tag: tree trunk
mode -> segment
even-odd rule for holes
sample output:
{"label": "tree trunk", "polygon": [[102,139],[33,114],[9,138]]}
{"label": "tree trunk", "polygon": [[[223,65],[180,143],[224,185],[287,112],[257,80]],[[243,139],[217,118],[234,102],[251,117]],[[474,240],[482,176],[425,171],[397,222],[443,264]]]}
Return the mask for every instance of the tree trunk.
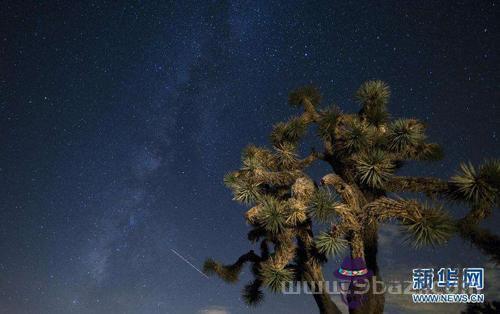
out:
{"label": "tree trunk", "polygon": [[322,314],[341,314],[341,312],[333,302],[331,299],[331,296],[327,293],[324,293],[320,294],[313,294],[314,298],[319,309],[319,313]]}
{"label": "tree trunk", "polygon": [[382,314],[384,310],[385,297],[384,294],[374,294],[374,287],[376,291],[382,291],[382,287],[379,283],[375,288],[373,283],[377,283],[382,281],[379,272],[377,261],[378,239],[378,225],[374,223],[366,227],[363,235],[365,259],[367,268],[372,271],[374,275],[370,280],[370,284],[369,289],[360,307],[348,310],[350,314]]}
{"label": "tree trunk", "polygon": [[[370,280],[370,284],[369,289],[366,293],[362,303],[359,307],[353,309],[349,309],[349,314],[382,314],[384,310],[385,297],[384,294],[374,294],[374,290],[373,283],[383,281],[379,275],[374,275]],[[377,291],[381,291],[382,288],[379,284]]]}
{"label": "tree trunk", "polygon": [[[307,265],[307,273],[310,290],[313,291],[313,296],[319,309],[319,314],[341,314],[341,312],[332,300],[328,290],[325,284],[324,277],[320,265]],[[318,285],[322,285],[319,288]]]}

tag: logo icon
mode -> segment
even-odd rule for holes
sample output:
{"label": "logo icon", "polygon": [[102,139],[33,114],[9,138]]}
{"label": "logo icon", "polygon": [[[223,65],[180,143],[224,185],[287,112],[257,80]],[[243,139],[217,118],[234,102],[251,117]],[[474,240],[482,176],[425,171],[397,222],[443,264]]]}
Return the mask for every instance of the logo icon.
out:
{"label": "logo icon", "polygon": [[349,309],[355,309],[361,306],[366,298],[366,291],[362,291],[363,286],[368,284],[369,279],[373,276],[373,272],[366,267],[366,264],[363,258],[357,258],[345,257],[341,265],[334,274],[336,278],[340,279],[341,300],[347,305]]}

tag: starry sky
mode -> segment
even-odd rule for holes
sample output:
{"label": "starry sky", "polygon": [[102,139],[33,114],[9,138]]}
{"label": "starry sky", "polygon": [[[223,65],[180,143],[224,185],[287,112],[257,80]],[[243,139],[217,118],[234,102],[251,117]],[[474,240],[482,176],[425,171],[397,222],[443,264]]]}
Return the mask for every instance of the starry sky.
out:
{"label": "starry sky", "polygon": [[[298,112],[287,105],[287,93],[294,88],[311,82],[321,88],[326,104],[334,102],[347,112],[359,110],[352,93],[367,79],[382,79],[392,86],[391,113],[397,117],[415,117],[427,122],[431,139],[445,146],[445,160],[432,164],[411,164],[408,173],[450,177],[461,161],[479,162],[485,158],[500,156],[499,29],[500,3],[493,1],[280,1],[42,1],[4,1],[0,14],[0,312],[17,314],[114,313],[234,314],[239,313],[316,313],[313,297],[268,295],[262,307],[248,309],[238,297],[242,287],[250,278],[247,271],[238,285],[226,285],[216,278],[207,279],[174,253],[172,249],[200,269],[204,259],[211,256],[229,263],[252,247],[246,240],[247,227],[243,219],[244,207],[233,202],[231,194],[222,184],[223,174],[239,167],[241,149],[248,143],[266,145],[271,125]],[[398,240],[398,228],[388,225],[381,232],[380,261],[384,278],[407,279],[414,265],[487,267],[487,277],[500,279],[500,271],[461,239],[454,238],[446,248],[411,250]],[[388,297],[387,313],[421,313],[424,307],[412,307],[408,298]],[[500,299],[500,285],[491,280],[486,297]],[[461,307],[427,307],[426,311],[457,313]],[[498,214],[484,223],[488,227],[499,226]],[[328,264],[325,276],[330,277],[335,260]]]}

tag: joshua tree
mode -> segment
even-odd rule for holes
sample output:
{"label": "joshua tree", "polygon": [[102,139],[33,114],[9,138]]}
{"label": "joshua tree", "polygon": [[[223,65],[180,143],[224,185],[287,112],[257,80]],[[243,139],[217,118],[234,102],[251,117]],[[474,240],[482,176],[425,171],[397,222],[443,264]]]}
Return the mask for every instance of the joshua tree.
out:
{"label": "joshua tree", "polygon": [[[314,87],[303,87],[292,92],[289,97],[290,105],[303,108],[302,113],[285,122],[276,123],[271,133],[272,149],[250,145],[242,151],[242,169],[225,175],[224,182],[234,192],[234,199],[251,207],[244,216],[250,228],[248,239],[259,246],[259,253],[252,250],[240,257],[234,264],[224,265],[211,259],[205,261],[204,270],[210,274],[216,274],[229,283],[236,282],[245,263],[250,264],[255,279],[244,287],[243,298],[249,304],[256,304],[263,299],[263,287],[277,293],[284,284],[304,282],[317,289],[325,285],[322,268],[328,257],[339,254],[345,249],[354,257],[363,258],[377,280],[381,281],[377,260],[377,236],[380,222],[400,223],[408,239],[416,246],[445,244],[454,233],[458,233],[498,260],[499,238],[476,226],[499,204],[500,178],[500,160],[490,160],[478,167],[464,162],[455,175],[448,180],[432,177],[401,176],[397,174],[407,161],[434,161],[443,157],[439,145],[427,141],[424,124],[416,119],[391,119],[387,110],[390,93],[389,87],[383,81],[368,81],[359,88],[355,96],[361,107],[358,113],[344,113],[336,107],[320,109],[320,95]],[[353,309],[350,313],[383,313],[384,296],[371,293],[372,286],[361,308]],[[322,143],[322,148],[300,158],[300,146],[307,129],[313,127]],[[332,169],[317,183],[305,171],[315,162],[326,162]],[[340,313],[328,294],[313,294],[321,313]],[[471,209],[463,218],[455,219],[444,210],[444,205],[454,205],[458,203],[465,204]],[[418,196],[414,199],[404,199],[397,194],[411,192]],[[315,236],[313,231],[322,230]]]}

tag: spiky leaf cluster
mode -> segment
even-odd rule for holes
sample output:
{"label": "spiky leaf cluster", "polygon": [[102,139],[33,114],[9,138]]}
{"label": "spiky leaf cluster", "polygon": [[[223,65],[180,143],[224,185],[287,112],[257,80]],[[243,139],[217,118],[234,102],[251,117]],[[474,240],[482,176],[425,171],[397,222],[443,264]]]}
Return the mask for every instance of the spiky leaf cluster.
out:
{"label": "spiky leaf cluster", "polygon": [[367,124],[362,122],[357,119],[351,119],[353,120],[348,120],[343,123],[339,131],[339,136],[337,140],[339,141],[339,145],[341,149],[345,155],[353,154],[361,151],[369,147],[373,138],[374,133],[372,128],[370,128]]}
{"label": "spiky leaf cluster", "polygon": [[407,153],[406,158],[421,161],[437,161],[442,159],[444,155],[443,151],[440,145],[435,143],[423,143],[417,146],[413,150],[409,150]]}
{"label": "spiky leaf cluster", "polygon": [[407,151],[414,148],[419,145],[423,143],[425,139],[424,128],[422,124],[418,121],[413,119],[398,119],[389,124],[387,139],[388,137],[388,147],[391,151],[399,153]]}
{"label": "spiky leaf cluster", "polygon": [[311,102],[311,104],[315,106],[315,105],[319,104],[321,100],[321,96],[317,88],[309,85],[310,86],[305,86],[297,89],[293,91],[289,94],[289,101],[290,105],[295,106],[299,106],[303,105],[304,100],[307,100]]}
{"label": "spiky leaf cluster", "polygon": [[335,213],[335,209],[339,204],[337,197],[327,188],[321,187],[315,191],[310,200],[308,211],[310,217],[317,221],[322,223],[326,223],[331,221]]}
{"label": "spiky leaf cluster", "polygon": [[479,171],[481,175],[484,179],[489,184],[496,190],[500,190],[500,160],[498,159],[490,159],[480,166],[480,171]]}
{"label": "spiky leaf cluster", "polygon": [[261,200],[262,209],[258,215],[258,219],[261,225],[267,230],[274,234],[276,234],[284,230],[286,226],[286,221],[285,208],[284,204],[274,197],[270,196],[264,196]]}
{"label": "spiky leaf cluster", "polygon": [[280,167],[284,169],[296,169],[298,165],[298,159],[297,148],[295,144],[288,142],[283,142],[275,146],[277,161]]}
{"label": "spiky leaf cluster", "polygon": [[239,202],[246,204],[251,204],[256,202],[260,195],[260,183],[252,182],[248,180],[238,179],[234,180],[234,177],[230,177],[226,180],[230,186],[229,186],[232,190],[234,195],[233,199]]}
{"label": "spiky leaf cluster", "polygon": [[260,279],[256,279],[245,286],[242,293],[242,297],[244,301],[247,305],[254,306],[262,302],[264,298],[264,294],[261,288],[262,284],[262,280]]}
{"label": "spiky leaf cluster", "polygon": [[455,190],[454,192],[454,196],[459,199],[463,199],[474,204],[493,204],[498,201],[500,188],[500,162],[497,160],[491,160],[480,166],[478,170],[470,163],[461,163],[459,172],[451,178],[451,182]]}
{"label": "spiky leaf cluster", "polygon": [[383,189],[385,184],[391,177],[395,169],[395,165],[389,154],[379,149],[372,149],[357,156],[355,160],[356,164],[357,177],[360,182],[361,183],[376,189]]}
{"label": "spiky leaf cluster", "polygon": [[285,122],[281,122],[276,124],[271,134],[271,140],[275,147],[281,145],[279,144],[288,143],[295,144],[303,137],[306,131],[307,124],[303,120],[299,118],[295,118]]}
{"label": "spiky leaf cluster", "polygon": [[236,172],[230,172],[225,175],[223,179],[224,185],[229,188],[230,188],[238,183],[238,173]]}
{"label": "spiky leaf cluster", "polygon": [[318,248],[318,251],[328,256],[339,256],[345,251],[348,246],[348,241],[342,237],[334,234],[330,232],[321,232],[315,240],[316,247]]}
{"label": "spiky leaf cluster", "polygon": [[378,126],[386,122],[388,118],[387,106],[390,95],[390,90],[388,85],[384,82],[379,80],[369,81],[362,84],[356,94],[356,99],[362,104],[361,115],[370,123],[376,126]]}
{"label": "spiky leaf cluster", "polygon": [[408,218],[403,219],[402,224],[404,231],[408,233],[408,239],[415,247],[419,247],[429,245],[434,246],[446,243],[448,241],[455,231],[455,224],[450,216],[440,207],[432,207],[427,204],[423,204],[420,209]]}
{"label": "spiky leaf cluster", "polygon": [[264,169],[269,170],[274,169],[276,165],[276,161],[271,151],[263,148],[257,147],[253,145],[249,145],[243,149],[242,156],[241,155],[242,165],[241,170],[246,171],[254,171],[257,169]]}
{"label": "spiky leaf cluster", "polygon": [[209,275],[213,274],[217,274],[220,278],[226,282],[231,283],[237,282],[239,273],[241,271],[241,267],[234,267],[223,265],[217,262],[212,259],[209,259],[205,261],[203,269],[204,273]]}
{"label": "spiky leaf cluster", "polygon": [[318,132],[321,137],[322,138],[328,141],[332,140],[335,136],[336,127],[341,113],[337,106],[333,108],[320,112],[320,117],[318,123]]}
{"label": "spiky leaf cluster", "polygon": [[275,264],[271,262],[266,262],[261,265],[260,272],[260,277],[262,280],[264,285],[270,288],[271,291],[276,292],[280,291],[284,286],[293,281],[294,275],[292,271],[288,269]]}

